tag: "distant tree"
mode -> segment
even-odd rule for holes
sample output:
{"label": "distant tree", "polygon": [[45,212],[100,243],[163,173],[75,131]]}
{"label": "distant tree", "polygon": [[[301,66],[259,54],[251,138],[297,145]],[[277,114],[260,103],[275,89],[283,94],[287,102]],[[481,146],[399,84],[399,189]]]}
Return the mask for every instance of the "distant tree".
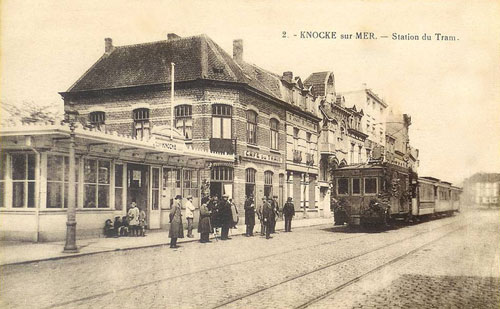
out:
{"label": "distant tree", "polygon": [[62,119],[62,112],[54,106],[48,105],[39,105],[31,101],[24,101],[20,104],[14,104],[3,100],[0,104],[1,112],[0,110],[1,123],[4,125],[13,125],[17,123],[27,124],[36,123],[48,123],[53,124]]}

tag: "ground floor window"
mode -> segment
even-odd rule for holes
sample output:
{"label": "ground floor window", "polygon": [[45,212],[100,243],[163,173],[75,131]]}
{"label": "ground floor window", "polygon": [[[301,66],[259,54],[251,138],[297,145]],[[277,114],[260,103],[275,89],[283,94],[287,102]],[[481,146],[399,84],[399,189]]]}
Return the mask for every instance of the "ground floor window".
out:
{"label": "ground floor window", "polygon": [[249,168],[245,170],[246,181],[245,188],[245,195],[246,197],[251,196],[249,195],[255,196],[255,183],[256,170],[252,168]]}
{"label": "ground floor window", "polygon": [[183,170],[183,196],[187,197],[188,196],[198,197],[199,188],[198,187],[198,174],[199,174],[197,170],[192,170],[187,169]]}
{"label": "ground floor window", "polygon": [[273,172],[269,171],[266,171],[264,174],[264,196],[268,197],[272,197],[273,191]]}
{"label": "ground floor window", "polygon": [[110,162],[108,161],[93,159],[84,159],[84,201],[83,208],[109,208],[110,172]]}
{"label": "ground floor window", "polygon": [[35,174],[36,156],[35,154],[19,153],[13,153],[11,156],[12,184],[12,207],[17,208],[30,208],[35,207]]}
{"label": "ground floor window", "polygon": [[0,148],[0,207],[5,207],[5,195],[6,197],[5,190],[5,185],[6,171],[7,159],[7,155],[3,152],[2,152]]}
{"label": "ground floor window", "polygon": [[[47,183],[46,208],[67,208],[68,204],[69,171],[69,157],[58,155],[47,155]],[[75,201],[78,201],[78,175],[79,159],[75,157]],[[64,163],[64,168],[60,168]]]}
{"label": "ground floor window", "polygon": [[216,195],[220,198],[222,195],[226,194],[232,197],[233,181],[233,168],[224,166],[215,166],[217,167],[212,167],[211,172],[210,191],[211,195]]}
{"label": "ground floor window", "polygon": [[160,169],[158,168],[152,168],[152,176],[151,189],[152,193],[151,200],[151,204],[152,210],[158,210],[159,208],[159,201],[160,181]]}
{"label": "ground floor window", "polygon": [[116,164],[115,167],[115,209],[118,210],[122,210],[123,202],[123,165],[121,164]]}

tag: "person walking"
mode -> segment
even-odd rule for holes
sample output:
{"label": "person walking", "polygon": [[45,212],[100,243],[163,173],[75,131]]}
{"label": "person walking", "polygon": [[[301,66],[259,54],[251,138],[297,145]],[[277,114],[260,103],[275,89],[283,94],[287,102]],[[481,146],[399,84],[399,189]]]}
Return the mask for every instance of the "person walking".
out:
{"label": "person walking", "polygon": [[231,205],[229,201],[228,200],[229,196],[227,194],[223,194],[223,199],[219,205],[219,222],[221,226],[222,231],[221,232],[221,240],[227,240],[232,239],[228,237],[229,229],[232,225],[232,216]]}
{"label": "person walking", "polygon": [[295,212],[294,205],[292,201],[292,197],[288,197],[287,201],[284,206],[282,211],[284,216],[285,224],[285,232],[291,232],[291,223],[292,219],[295,214]]}
{"label": "person walking", "polygon": [[193,198],[191,195],[187,197],[187,202],[186,200],[185,207],[186,209],[185,214],[187,222],[187,227],[188,231],[187,236],[188,238],[192,238],[194,237],[192,233],[193,227],[194,214],[195,208],[192,202]]}
{"label": "person walking", "polygon": [[266,235],[265,234],[265,228],[263,215],[263,211],[264,205],[266,202],[266,197],[263,197],[262,199],[262,203],[257,206],[256,211],[257,215],[261,225],[260,234],[262,236]]}
{"label": "person walking", "polygon": [[273,215],[273,210],[270,201],[264,200],[262,212],[263,223],[266,237],[266,239],[270,239],[271,238],[270,234],[271,230],[271,219]]}
{"label": "person walking", "polygon": [[247,238],[248,237],[254,236],[253,231],[255,223],[255,205],[252,194],[250,194],[247,198],[244,205],[245,213],[246,234]]}
{"label": "person walking", "polygon": [[139,218],[139,210],[135,201],[134,200],[131,204],[131,208],[129,210],[127,214],[129,222],[129,227],[131,232],[131,236],[138,236]]}
{"label": "person walking", "polygon": [[184,238],[182,219],[181,208],[181,203],[182,197],[181,195],[177,195],[172,206],[169,216],[170,220],[169,236],[171,239],[170,244],[170,248],[178,248],[177,241],[178,238]]}
{"label": "person walking", "polygon": [[198,233],[200,233],[200,242],[202,243],[206,243],[210,242],[209,238],[209,234],[213,231],[212,228],[210,220],[211,214],[211,212],[208,207],[209,199],[208,197],[203,197],[201,202],[200,211],[200,217],[198,225]]}

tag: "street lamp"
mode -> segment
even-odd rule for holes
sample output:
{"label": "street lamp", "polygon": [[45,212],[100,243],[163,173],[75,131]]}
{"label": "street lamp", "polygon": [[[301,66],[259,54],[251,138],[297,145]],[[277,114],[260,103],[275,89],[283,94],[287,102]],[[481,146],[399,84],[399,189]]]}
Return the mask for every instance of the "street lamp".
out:
{"label": "street lamp", "polygon": [[74,253],[79,252],[76,243],[76,214],[75,191],[75,130],[77,118],[79,114],[75,108],[73,102],[70,102],[68,106],[69,108],[65,110],[65,122],[69,124],[70,132],[69,158],[68,193],[68,197],[67,220],[66,224],[67,228],[66,235],[66,240],[63,252],[66,253]]}

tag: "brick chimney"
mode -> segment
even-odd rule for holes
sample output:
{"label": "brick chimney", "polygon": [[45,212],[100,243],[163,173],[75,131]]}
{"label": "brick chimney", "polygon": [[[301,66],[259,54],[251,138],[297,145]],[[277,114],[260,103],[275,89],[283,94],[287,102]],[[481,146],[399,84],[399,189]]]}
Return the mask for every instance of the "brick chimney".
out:
{"label": "brick chimney", "polygon": [[105,52],[106,54],[110,54],[114,49],[113,43],[111,38],[107,38],[103,39],[105,40]]}
{"label": "brick chimney", "polygon": [[167,36],[167,40],[170,40],[182,38],[180,36],[174,33],[168,33]]}
{"label": "brick chimney", "polygon": [[235,39],[237,40],[233,40],[233,59],[238,62],[243,60],[243,40],[241,39]]}
{"label": "brick chimney", "polygon": [[293,79],[293,72],[289,71],[285,71],[287,72],[283,72],[283,77],[282,75],[283,80],[287,81],[287,82],[291,83]]}

